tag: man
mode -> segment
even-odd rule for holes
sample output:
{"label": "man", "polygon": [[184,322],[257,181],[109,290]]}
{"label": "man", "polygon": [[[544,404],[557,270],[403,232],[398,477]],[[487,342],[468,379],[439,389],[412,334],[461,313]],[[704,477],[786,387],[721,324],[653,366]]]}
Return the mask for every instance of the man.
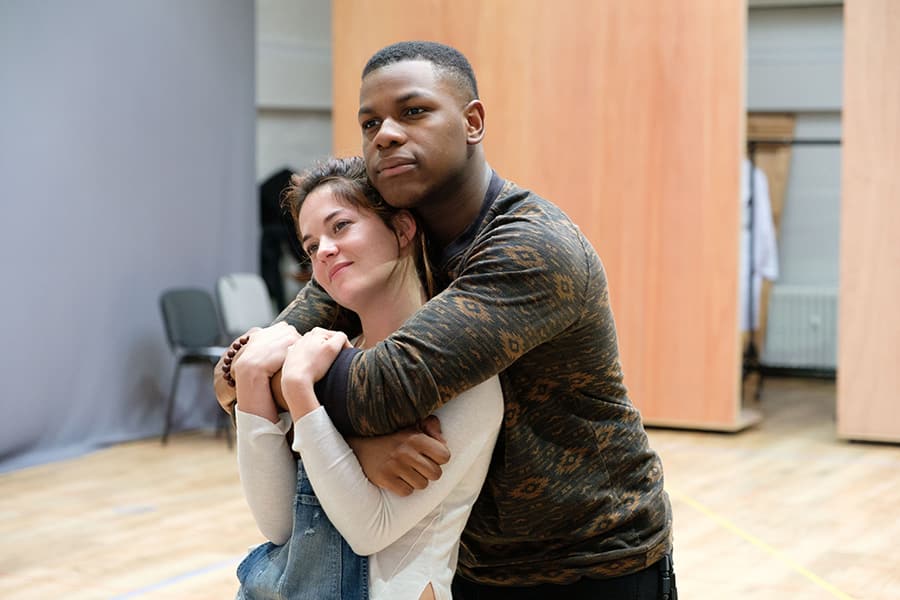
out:
{"label": "man", "polygon": [[[390,204],[414,210],[427,231],[437,272],[447,287],[386,340],[367,352],[345,348],[316,390],[333,421],[346,436],[380,436],[410,426],[465,389],[499,372],[505,398],[505,416],[488,477],[462,536],[454,597],[469,600],[501,598],[674,598],[671,564],[671,512],[658,456],[649,447],[639,414],[625,394],[604,270],[596,253],[575,225],[554,205],[500,178],[487,164],[483,150],[485,112],[469,62],[454,48],[427,42],[402,42],[376,52],[363,70],[359,114],[367,171],[373,184]],[[406,459],[392,455],[395,472],[379,471],[366,445],[354,446],[371,480],[404,494],[434,478],[429,459],[408,450]],[[281,316],[303,332],[316,325],[330,327],[330,301],[314,282],[306,287]],[[226,386],[216,385],[220,402],[229,406],[234,396]]]}

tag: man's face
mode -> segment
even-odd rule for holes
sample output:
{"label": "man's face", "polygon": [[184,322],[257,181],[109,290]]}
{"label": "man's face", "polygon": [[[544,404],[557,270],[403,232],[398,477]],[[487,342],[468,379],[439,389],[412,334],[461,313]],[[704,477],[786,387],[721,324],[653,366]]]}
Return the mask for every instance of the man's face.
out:
{"label": "man's face", "polygon": [[408,60],[387,65],[368,74],[363,80],[360,93],[359,121],[363,136],[363,152],[370,180],[388,203],[396,207],[414,208],[430,200],[441,200],[430,196],[443,190],[444,186],[465,168],[468,154],[467,125],[465,111],[466,99],[462,91],[456,89],[452,78],[443,76],[430,62],[422,60]]}

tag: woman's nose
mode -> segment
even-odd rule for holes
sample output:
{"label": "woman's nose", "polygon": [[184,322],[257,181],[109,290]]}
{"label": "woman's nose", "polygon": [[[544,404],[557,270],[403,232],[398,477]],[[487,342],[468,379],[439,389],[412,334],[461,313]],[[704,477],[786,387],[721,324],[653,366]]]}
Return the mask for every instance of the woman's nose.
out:
{"label": "woman's nose", "polygon": [[325,258],[334,255],[337,251],[337,246],[335,242],[328,238],[324,237],[319,240],[319,246],[317,252],[320,258]]}

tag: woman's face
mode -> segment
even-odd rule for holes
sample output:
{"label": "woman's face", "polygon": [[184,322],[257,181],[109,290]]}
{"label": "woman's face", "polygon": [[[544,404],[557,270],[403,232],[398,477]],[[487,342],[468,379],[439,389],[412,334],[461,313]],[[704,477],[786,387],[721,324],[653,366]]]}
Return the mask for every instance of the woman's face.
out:
{"label": "woman's face", "polygon": [[326,184],[315,189],[305,198],[298,216],[298,226],[303,248],[310,258],[315,279],[338,304],[356,312],[388,285],[401,257],[401,243],[397,236],[374,211],[355,206],[333,193],[330,185]]}

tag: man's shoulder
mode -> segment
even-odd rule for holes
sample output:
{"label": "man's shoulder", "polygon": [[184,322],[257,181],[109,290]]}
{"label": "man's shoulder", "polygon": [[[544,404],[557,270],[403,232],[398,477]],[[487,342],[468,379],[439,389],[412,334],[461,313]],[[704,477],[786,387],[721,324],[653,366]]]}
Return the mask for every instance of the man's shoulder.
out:
{"label": "man's shoulder", "polygon": [[523,230],[533,230],[545,238],[559,236],[580,240],[582,234],[579,228],[559,206],[528,189],[521,187],[512,181],[506,179],[485,220],[483,232],[499,226],[512,227]]}
{"label": "man's shoulder", "polygon": [[505,179],[494,203],[495,208],[500,209],[496,212],[506,212],[518,210],[526,210],[540,208],[551,208],[556,210],[560,210],[555,204],[527,188],[523,188],[513,181]]}

